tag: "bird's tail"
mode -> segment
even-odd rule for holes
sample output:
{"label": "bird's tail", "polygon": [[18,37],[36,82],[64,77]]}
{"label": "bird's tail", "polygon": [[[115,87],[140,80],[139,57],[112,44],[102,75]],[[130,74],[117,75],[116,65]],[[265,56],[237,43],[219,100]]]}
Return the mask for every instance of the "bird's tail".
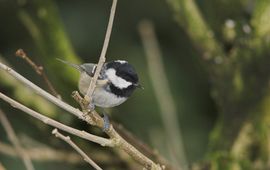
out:
{"label": "bird's tail", "polygon": [[57,60],[61,62],[74,68],[80,71],[83,71],[82,67],[79,65],[71,63],[67,61],[63,60],[59,58],[56,58]]}

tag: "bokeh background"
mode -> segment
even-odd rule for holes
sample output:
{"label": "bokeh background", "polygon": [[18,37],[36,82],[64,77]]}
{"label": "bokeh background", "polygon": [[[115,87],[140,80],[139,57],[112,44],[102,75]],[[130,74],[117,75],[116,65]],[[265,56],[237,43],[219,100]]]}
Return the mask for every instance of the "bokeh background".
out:
{"label": "bokeh background", "polygon": [[[164,0],[145,0],[127,1],[119,0],[118,4],[110,43],[107,54],[107,60],[123,59],[129,61],[137,71],[144,90],[137,90],[127,102],[108,111],[111,119],[119,123],[148,145],[155,149],[167,159],[171,160],[166,136],[157,97],[154,92],[149,72],[146,56],[138,30],[138,26],[141,21],[147,19],[153,23],[160,48],[165,71],[176,107],[184,148],[184,152],[189,165],[203,159],[206,154],[210,133],[213,128],[218,116],[217,107],[211,95],[210,79],[205,68],[200,59],[202,55],[193,43],[186,31],[177,22],[169,4]],[[105,0],[83,0],[71,1],[59,0],[42,2],[38,0],[0,0],[0,49],[1,59],[7,62],[18,72],[42,87],[47,89],[42,80],[22,59],[15,56],[16,49],[22,48],[37,64],[44,66],[45,70],[56,89],[66,101],[74,106],[79,107],[70,96],[71,92],[77,89],[76,81],[79,75],[57,61],[56,57],[78,63],[83,62],[97,62],[102,48],[111,5],[111,1]],[[231,39],[224,39],[224,30],[230,22],[236,23],[240,30],[246,24],[251,15],[255,3],[251,0],[244,0],[234,1],[196,0],[196,4],[209,25],[214,31],[217,39],[223,42],[225,51],[231,48]],[[42,148],[49,148],[70,153],[74,152],[68,145],[51,135],[52,128],[20,111],[13,108],[1,100],[0,106],[4,111],[23,144],[27,148],[37,147]],[[7,75],[1,74],[0,91],[51,117],[71,126],[103,135],[99,130],[90,127],[73,116],[47,103],[43,104],[36,102],[31,91],[16,88],[16,81],[7,80]],[[140,165],[132,164],[120,157],[128,157],[112,149],[107,149],[80,139],[72,137],[87,153],[90,157],[94,154],[93,158],[105,169],[141,169]],[[39,160],[33,160],[35,167],[40,170],[51,169],[89,169],[88,165],[81,161],[73,163],[67,161]],[[67,48],[71,51],[60,52],[55,49],[58,45],[48,43],[61,32],[57,32],[59,24],[64,31],[67,39],[71,45]],[[24,169],[22,161],[17,157],[0,152],[0,162],[8,169]],[[0,143],[9,144],[7,136],[4,130],[0,125]],[[41,15],[55,16],[55,20],[46,25]],[[237,35],[243,39],[248,36],[243,31],[237,31]],[[47,14],[46,5],[56,13]],[[33,24],[27,20],[27,16],[33,19]],[[38,39],[38,35],[44,35],[43,40]],[[15,84],[11,86],[8,82]]]}

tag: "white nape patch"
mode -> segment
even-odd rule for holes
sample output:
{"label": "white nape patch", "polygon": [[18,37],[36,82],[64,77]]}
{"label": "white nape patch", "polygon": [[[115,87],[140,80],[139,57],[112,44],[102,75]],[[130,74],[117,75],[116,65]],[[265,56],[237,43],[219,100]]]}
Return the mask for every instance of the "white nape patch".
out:
{"label": "white nape patch", "polygon": [[116,75],[116,70],[111,68],[111,69],[106,70],[105,74],[106,74],[109,80],[110,81],[111,81],[113,85],[121,89],[126,88],[131,85],[132,85],[132,83],[127,81],[124,79]]}
{"label": "white nape patch", "polygon": [[127,61],[123,60],[117,60],[114,62],[118,62],[122,64],[127,63]]}

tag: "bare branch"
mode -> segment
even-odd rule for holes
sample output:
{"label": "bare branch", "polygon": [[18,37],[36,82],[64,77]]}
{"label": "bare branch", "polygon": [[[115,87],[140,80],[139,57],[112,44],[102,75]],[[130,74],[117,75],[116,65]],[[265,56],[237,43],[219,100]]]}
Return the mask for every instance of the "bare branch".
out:
{"label": "bare branch", "polygon": [[[126,152],[138,162],[148,169],[161,169],[160,165],[159,164],[155,164],[154,162],[144,155],[133,146],[130,144],[116,132],[112,125],[110,125],[109,129],[106,131],[105,132],[114,142],[115,140],[115,145],[120,148]],[[91,115],[91,120],[88,121],[94,122],[93,123],[94,125],[100,127],[98,128],[103,128],[103,120],[95,110],[94,110],[88,115]],[[80,103],[83,99],[79,94],[78,92],[75,92],[73,97],[76,101]],[[83,114],[87,114],[88,113],[87,111]]]}
{"label": "bare branch", "polygon": [[65,136],[59,132],[57,131],[59,130],[55,129],[52,131],[52,135],[53,134],[57,137],[61,139],[67,143],[82,156],[86,162],[87,162],[97,170],[102,170],[97,164],[82,151],[70,138],[69,136]]}
{"label": "bare branch", "polygon": [[165,166],[167,170],[172,169],[173,169],[172,165],[161,155],[158,152],[142,141],[120,124],[117,123],[113,121],[111,121],[111,122],[113,126],[120,135],[134,146],[144,153],[146,155],[149,157],[150,157],[157,161],[160,165],[164,165]]}
{"label": "bare branch", "polygon": [[[59,161],[66,162],[73,164],[78,163],[82,163],[81,157],[78,156],[78,154],[72,152],[68,152],[63,150],[57,150],[52,148],[44,147],[35,147],[31,146],[31,147],[27,148],[29,147],[22,148],[24,152],[28,154],[31,160],[45,162],[43,161],[57,162],[61,162]],[[11,145],[4,143],[0,141],[0,153],[3,154],[7,155],[11,157],[18,157],[18,155],[16,151]]]}
{"label": "bare branch", "polygon": [[180,26],[186,31],[193,43],[199,50],[202,54],[203,59],[212,61],[208,64],[216,63],[214,61],[216,57],[220,58],[225,59],[225,55],[223,49],[222,50],[222,45],[217,39],[214,34],[213,30],[212,30],[204,19],[195,1],[193,0],[168,0],[165,2],[167,2],[169,6],[172,10],[174,15],[174,17],[179,26]]}
{"label": "bare branch", "polygon": [[52,95],[48,93],[25,78],[9,67],[5,65],[0,62],[0,69],[4,70],[11,75],[16,79],[20,81],[33,90],[38,94],[42,96],[49,101],[60,107],[70,113],[73,114],[79,118],[83,120],[88,119],[92,119],[88,116],[84,117],[82,112],[78,109],[77,109],[62,101]]}
{"label": "bare branch", "polygon": [[146,53],[147,61],[150,75],[154,89],[156,97],[158,101],[160,107],[162,120],[165,127],[166,133],[168,137],[168,144],[174,152],[172,158],[177,167],[183,167],[180,169],[187,169],[187,163],[183,145],[182,137],[181,135],[179,122],[178,122],[176,106],[171,93],[168,80],[166,75],[165,70],[162,59],[161,53],[152,23],[148,21],[142,21],[139,26],[139,30],[143,43]]}
{"label": "bare branch", "polygon": [[34,167],[32,163],[31,159],[30,159],[28,154],[24,152],[20,143],[10,123],[2,110],[0,108],[0,121],[4,128],[7,134],[9,139],[15,148],[17,152],[20,156],[23,161],[24,164],[27,170],[34,170]]}
{"label": "bare branch", "polygon": [[49,125],[67,132],[74,135],[82,138],[93,142],[101,145],[102,146],[111,146],[112,148],[113,144],[112,141],[109,139],[108,139],[93,135],[84,131],[82,131],[72,128],[54,120],[43,115],[19,103],[0,92],[0,98],[7,102],[12,106],[40,120],[44,123]]}
{"label": "bare branch", "polygon": [[[22,76],[9,67],[1,63],[0,64],[0,69],[4,70],[12,76],[18,80],[22,82],[27,86],[33,90],[38,94],[42,96],[51,102],[62,108],[72,114],[92,125],[93,121],[93,116],[86,115],[78,109],[73,107],[53,96],[34,84]],[[161,169],[160,165],[155,163],[136,149],[135,147],[130,144],[119,135],[111,125],[109,129],[106,133],[111,139],[111,141],[106,141],[106,145],[118,147],[126,152],[134,159],[139,163],[148,169]],[[20,105],[19,109],[20,109],[29,114],[34,115],[35,118],[47,120],[45,122],[46,124],[49,119],[41,116],[44,116],[24,106],[13,100],[1,93],[0,94],[0,98],[8,102],[12,105],[16,106]],[[79,135],[86,140],[85,136],[83,134],[87,133],[80,130],[78,134],[74,129],[62,124],[57,124],[60,122],[53,122],[58,125],[57,129],[58,128],[71,133],[75,135]],[[91,115],[94,115],[94,125],[102,128],[104,123],[102,119],[97,112],[93,111],[92,110]],[[94,142],[98,142],[95,137],[98,137],[93,135],[87,139]],[[48,123],[52,123],[53,120]],[[52,126],[55,124],[49,124]]]}
{"label": "bare branch", "polygon": [[15,54],[16,54],[16,56],[20,57],[26,61],[35,71],[37,74],[41,76],[46,84],[53,95],[60,99],[61,99],[61,96],[57,92],[48,78],[44,71],[44,68],[41,66],[37,66],[37,64],[32,61],[23,50],[24,49],[18,49]]}
{"label": "bare branch", "polygon": [[4,166],[3,166],[1,162],[0,163],[0,170],[6,170]]}
{"label": "bare branch", "polygon": [[[77,153],[68,151],[62,149],[58,149],[50,147],[46,145],[36,146],[30,145],[22,142],[25,146],[23,149],[29,156],[31,160],[33,160],[36,162],[63,162],[71,164],[81,164],[83,161],[79,155]],[[94,149],[95,154],[91,156],[93,157],[92,158],[103,164],[112,164],[114,165],[121,164],[124,162],[115,157],[110,156],[112,155],[105,152],[97,152],[95,148],[90,148],[92,149],[90,150]],[[16,150],[14,149],[12,145],[5,143],[4,143],[0,141],[0,153],[11,157],[18,157]]]}
{"label": "bare branch", "polygon": [[96,86],[96,82],[100,74],[100,72],[104,63],[105,63],[106,58],[106,54],[109,43],[110,38],[112,30],[113,23],[116,9],[117,1],[118,0],[113,0],[112,6],[111,9],[110,16],[107,29],[103,46],[99,60],[99,61],[97,65],[95,73],[92,79],[91,80],[89,87],[87,91],[87,93],[84,98],[87,102],[88,104],[92,102],[92,97],[91,97],[93,93]]}

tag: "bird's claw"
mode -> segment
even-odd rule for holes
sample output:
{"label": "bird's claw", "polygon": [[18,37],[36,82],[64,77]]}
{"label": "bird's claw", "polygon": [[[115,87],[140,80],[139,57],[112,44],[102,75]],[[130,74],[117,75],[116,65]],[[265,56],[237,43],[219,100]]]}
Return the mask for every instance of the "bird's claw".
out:
{"label": "bird's claw", "polygon": [[95,109],[95,105],[92,103],[91,102],[88,106],[89,111],[91,112]]}

